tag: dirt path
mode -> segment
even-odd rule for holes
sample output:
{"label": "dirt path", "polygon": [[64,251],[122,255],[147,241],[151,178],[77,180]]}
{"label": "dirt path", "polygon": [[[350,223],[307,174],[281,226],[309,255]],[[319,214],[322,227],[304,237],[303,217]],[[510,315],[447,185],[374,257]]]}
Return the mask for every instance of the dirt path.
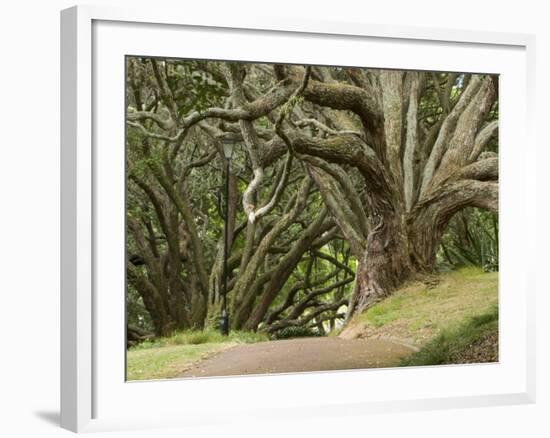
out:
{"label": "dirt path", "polygon": [[397,365],[399,359],[415,351],[411,347],[401,344],[384,340],[347,340],[333,337],[323,338],[302,338],[235,346],[200,362],[184,373],[179,377],[201,377],[294,372],[338,370],[386,367]]}

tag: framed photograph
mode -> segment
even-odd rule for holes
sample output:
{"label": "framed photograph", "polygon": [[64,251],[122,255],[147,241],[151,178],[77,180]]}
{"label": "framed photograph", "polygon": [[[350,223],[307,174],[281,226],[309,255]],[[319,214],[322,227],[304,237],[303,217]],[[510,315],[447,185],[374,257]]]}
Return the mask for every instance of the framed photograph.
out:
{"label": "framed photograph", "polygon": [[534,291],[529,257],[535,242],[535,146],[532,132],[534,81],[534,36],[494,33],[243,16],[237,21],[185,11],[133,10],[77,6],[61,12],[62,156],[61,425],[76,432],[234,422],[252,415],[258,418],[327,416],[534,402]]}

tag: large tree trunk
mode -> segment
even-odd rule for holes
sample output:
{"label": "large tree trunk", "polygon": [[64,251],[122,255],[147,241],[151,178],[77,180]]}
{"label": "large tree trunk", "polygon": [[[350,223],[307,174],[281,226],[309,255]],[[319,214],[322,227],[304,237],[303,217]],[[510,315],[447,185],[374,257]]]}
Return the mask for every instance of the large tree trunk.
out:
{"label": "large tree trunk", "polygon": [[418,206],[401,220],[396,216],[382,217],[376,227],[369,233],[364,253],[358,260],[355,285],[346,316],[346,321],[355,314],[362,312],[373,304],[390,294],[408,278],[433,272],[437,250],[444,232],[452,216],[467,206],[474,206],[498,212],[498,196],[497,183],[472,181],[455,184],[446,185],[442,191],[432,196]]}
{"label": "large tree trunk", "polygon": [[351,300],[347,310],[346,319],[357,313],[361,312],[374,303],[380,300],[389,294],[414,272],[411,254],[409,249],[411,245],[409,239],[410,235],[406,227],[399,218],[381,218],[379,222],[369,234],[367,240],[366,249],[362,255],[357,261],[356,280]]}
{"label": "large tree trunk", "polygon": [[[347,319],[388,295],[414,273],[424,273],[433,270],[437,249],[448,222],[455,213],[469,205],[498,211],[498,161],[496,157],[482,157],[480,153],[496,130],[497,124],[490,122],[480,129],[495,99],[494,78],[473,75],[452,108],[442,91],[439,99],[443,109],[440,121],[432,126],[432,134],[419,132],[418,113],[424,80],[420,74],[383,70],[378,72],[379,95],[375,104],[383,116],[383,123],[354,106],[349,106],[364,122],[367,144],[357,137],[342,133],[325,139],[306,137],[296,132],[289,132],[294,148],[300,152],[311,166],[310,171],[324,200],[349,243],[357,259],[356,283],[347,313]],[[349,191],[348,185],[334,169],[334,165],[355,167],[363,178],[365,185],[362,200],[363,214],[352,201],[354,194]],[[330,101],[329,90],[325,90],[325,105],[337,107],[337,103]],[[364,226],[363,213],[368,221],[367,232]],[[432,86],[439,87],[436,76],[432,81]],[[359,90],[356,98],[363,100]],[[454,80],[450,74],[446,81]]]}

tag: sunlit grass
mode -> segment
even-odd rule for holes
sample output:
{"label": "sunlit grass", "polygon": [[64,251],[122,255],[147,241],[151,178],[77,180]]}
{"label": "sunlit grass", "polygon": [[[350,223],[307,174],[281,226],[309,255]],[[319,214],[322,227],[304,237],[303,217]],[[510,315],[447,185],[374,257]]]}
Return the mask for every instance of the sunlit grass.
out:
{"label": "sunlit grass", "polygon": [[218,352],[239,344],[260,342],[268,340],[267,335],[259,333],[235,331],[230,332],[229,336],[223,336],[218,331],[210,330],[203,331],[185,331],[176,333],[172,336],[144,342],[130,348],[127,353],[127,380],[147,380],[177,377],[197,362]]}
{"label": "sunlit grass", "polygon": [[223,344],[217,343],[207,343],[198,345],[174,345],[152,348],[132,350],[127,353],[127,380],[147,380],[177,377],[190,367],[193,363],[231,346],[235,344],[227,343]]}
{"label": "sunlit grass", "polygon": [[383,301],[375,305],[366,312],[358,316],[352,324],[364,324],[366,336],[391,333],[395,337],[411,341],[418,344],[422,344],[438,335],[443,330],[461,323],[469,318],[488,313],[498,305],[498,272],[487,273],[478,268],[469,267],[437,276],[440,282],[433,286],[429,286],[421,282],[414,282],[407,285]]}

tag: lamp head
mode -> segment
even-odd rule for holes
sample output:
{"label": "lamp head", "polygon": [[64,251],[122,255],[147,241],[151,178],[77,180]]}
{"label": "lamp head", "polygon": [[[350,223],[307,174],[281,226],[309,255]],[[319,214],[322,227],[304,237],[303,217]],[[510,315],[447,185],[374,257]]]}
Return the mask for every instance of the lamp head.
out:
{"label": "lamp head", "polygon": [[234,140],[230,138],[224,137],[222,141],[223,145],[223,149],[224,155],[226,159],[230,160],[232,157],[234,146]]}

